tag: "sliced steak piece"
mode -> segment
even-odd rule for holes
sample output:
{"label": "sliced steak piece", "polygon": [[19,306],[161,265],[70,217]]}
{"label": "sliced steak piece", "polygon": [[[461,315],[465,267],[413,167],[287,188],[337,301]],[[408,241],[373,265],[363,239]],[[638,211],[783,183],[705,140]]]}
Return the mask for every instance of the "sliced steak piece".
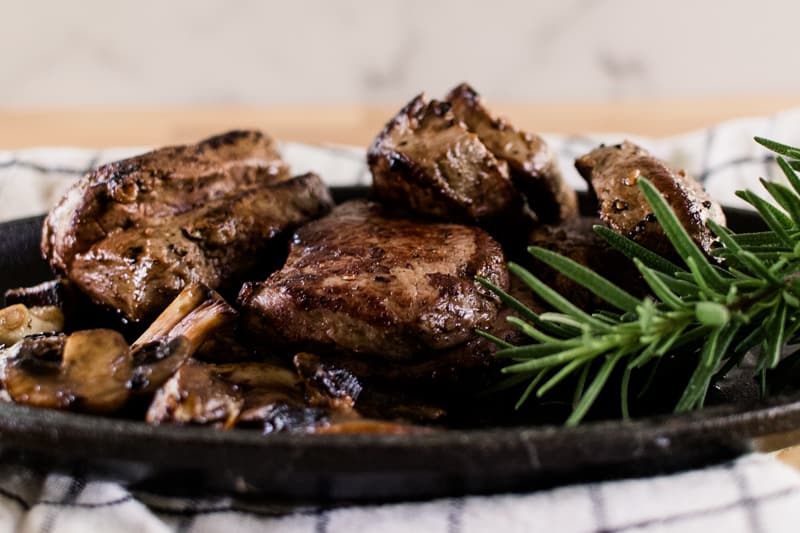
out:
{"label": "sliced steak piece", "polygon": [[446,99],[452,106],[453,116],[467,126],[468,130],[476,134],[480,140],[497,159],[507,163],[511,179],[514,185],[526,198],[529,206],[535,213],[539,222],[552,223],[579,215],[576,193],[565,182],[558,167],[557,160],[543,139],[537,135],[519,130],[504,119],[493,116],[484,105],[481,97],[472,87],[464,83],[451,90]]}
{"label": "sliced steak piece", "polygon": [[57,205],[53,208],[45,221],[42,242],[43,256],[57,273],[67,274],[75,255],[87,250],[116,229],[148,224],[150,220],[186,212],[220,197],[251,187],[288,179],[288,169],[280,157],[271,138],[257,131],[232,131],[204,140],[197,144],[164,148],[128,159],[103,165],[92,171],[70,188]]}
{"label": "sliced steak piece", "polygon": [[376,138],[368,153],[368,163],[372,172],[374,191],[381,200],[391,205],[404,207],[416,214],[450,221],[476,223],[493,227],[523,215],[524,201],[511,182],[506,164],[496,159],[479,138],[454,116],[449,103],[437,101],[428,102],[420,94],[399,112]]}
{"label": "sliced steak piece", "polygon": [[155,317],[186,285],[199,282],[215,290],[238,289],[244,277],[257,265],[262,268],[285,255],[285,237],[301,225],[328,212],[332,204],[329,192],[318,176],[307,174],[289,180],[251,187],[247,190],[215,199],[178,215],[150,218],[132,227],[109,228],[104,237],[73,257],[66,272],[69,279],[95,302],[117,311],[129,321],[140,322]]}
{"label": "sliced steak piece", "polygon": [[646,177],[664,196],[685,228],[704,252],[709,253],[714,245],[714,236],[706,226],[706,221],[710,219],[724,225],[725,218],[720,205],[713,201],[698,182],[681,170],[676,171],[635,144],[627,141],[613,146],[602,146],[577,159],[574,166],[594,190],[598,198],[600,217],[610,228],[663,255],[673,255],[674,251],[636,183],[639,177]]}
{"label": "sliced steak piece", "polygon": [[472,338],[475,328],[490,325],[498,313],[498,301],[479,286],[474,278],[479,274],[501,287],[507,287],[508,277],[501,248],[488,234],[477,228],[451,224],[427,223],[389,217],[377,203],[354,201],[340,205],[328,216],[305,226],[296,232],[285,266],[263,282],[245,284],[239,296],[244,327],[261,338],[292,348],[322,353],[351,352],[361,356],[389,360],[408,360],[429,358],[435,352],[456,346]]}

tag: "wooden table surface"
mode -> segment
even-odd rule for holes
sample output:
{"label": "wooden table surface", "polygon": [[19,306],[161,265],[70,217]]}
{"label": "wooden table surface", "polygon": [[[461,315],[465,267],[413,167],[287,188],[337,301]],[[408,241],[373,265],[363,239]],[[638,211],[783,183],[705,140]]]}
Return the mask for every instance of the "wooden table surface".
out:
{"label": "wooden table surface", "polygon": [[[157,146],[197,141],[205,136],[236,128],[259,128],[278,139],[312,143],[330,143],[366,146],[402,103],[385,106],[339,105],[291,105],[275,107],[220,107],[149,109],[0,110],[0,150],[40,146],[110,147],[115,146]],[[652,136],[670,135],[708,126],[723,120],[747,116],[769,114],[800,106],[800,94],[794,95],[767,95],[656,101],[549,103],[514,104],[490,103],[490,107],[519,127],[530,131],[569,134],[596,132],[621,132]],[[792,434],[763,439],[759,445],[768,450],[783,448],[777,455],[782,460],[800,469],[800,446],[789,446],[800,441],[800,430]]]}
{"label": "wooden table surface", "polygon": [[[156,146],[195,141],[205,136],[235,128],[259,128],[279,139],[315,143],[333,143],[366,146],[402,103],[378,106],[341,105],[335,106],[311,105],[292,105],[276,107],[220,107],[119,110],[0,110],[0,150],[36,146],[70,146],[93,147],[124,146]],[[507,104],[489,102],[492,108],[521,128],[531,131],[556,133],[623,132],[655,136],[669,135],[707,126],[725,119],[753,115],[762,115],[800,106],[800,94],[696,99],[690,100]]]}

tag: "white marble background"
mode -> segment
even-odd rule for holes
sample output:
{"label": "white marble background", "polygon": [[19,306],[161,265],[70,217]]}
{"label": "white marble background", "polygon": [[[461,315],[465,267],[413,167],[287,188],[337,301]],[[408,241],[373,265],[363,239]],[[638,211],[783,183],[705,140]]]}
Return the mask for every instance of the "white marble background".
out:
{"label": "white marble background", "polygon": [[111,1],[97,0],[0,0],[0,106],[7,108],[117,106],[378,102],[400,102],[423,88],[436,95],[460,80],[468,80],[491,99],[513,101],[537,100],[701,97],[718,94],[789,93],[800,90],[800,76],[797,71],[797,32],[800,4],[797,0],[669,0],[550,0],[474,2],[470,0],[350,0],[346,1],[166,0]]}

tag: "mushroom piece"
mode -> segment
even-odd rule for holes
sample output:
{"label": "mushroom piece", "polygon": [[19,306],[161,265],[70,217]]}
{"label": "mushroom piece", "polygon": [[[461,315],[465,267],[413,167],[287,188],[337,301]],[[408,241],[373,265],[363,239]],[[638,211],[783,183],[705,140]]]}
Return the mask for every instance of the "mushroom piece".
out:
{"label": "mushroom piece", "polygon": [[190,361],[182,366],[156,394],[145,419],[150,423],[209,424],[229,428],[240,423],[265,423],[276,430],[285,429],[297,421],[289,421],[289,411],[306,408],[301,379],[289,369],[269,363],[241,363],[216,365]]}
{"label": "mushroom piece", "polygon": [[131,389],[139,393],[152,393],[158,389],[194,354],[203,343],[222,327],[231,323],[237,316],[236,311],[216,292],[201,284],[193,284],[186,287],[131,346],[134,368],[130,384]]}
{"label": "mushroom piece", "polygon": [[64,326],[64,315],[59,307],[51,306],[42,306],[28,307],[22,304],[14,304],[0,310],[0,344],[11,345],[19,341],[26,336],[38,333],[51,332],[60,332]]}
{"label": "mushroom piece", "polygon": [[364,418],[341,397],[334,397],[324,401],[314,395],[324,395],[324,386],[310,392],[308,382],[290,369],[278,364],[259,362],[214,365],[190,360],[158,391],[147,413],[147,422],[155,424],[167,423],[211,425],[226,429],[236,426],[260,427],[263,433],[286,432],[317,433],[321,432],[336,433],[372,432],[393,433],[415,431],[421,429],[407,424]]}
{"label": "mushroom piece", "polygon": [[38,335],[26,337],[3,352],[2,382],[11,399],[18,403],[40,407],[74,410],[95,413],[107,413],[115,411],[125,403],[129,395],[127,384],[132,372],[132,360],[127,343],[121,333],[106,329],[96,329],[76,332],[68,336],[60,335]]}

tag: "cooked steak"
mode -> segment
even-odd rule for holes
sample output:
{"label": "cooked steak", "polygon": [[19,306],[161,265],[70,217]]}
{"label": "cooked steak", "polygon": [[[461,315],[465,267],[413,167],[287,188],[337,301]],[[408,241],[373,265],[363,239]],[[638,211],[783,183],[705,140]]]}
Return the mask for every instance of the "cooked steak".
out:
{"label": "cooked steak", "polygon": [[95,302],[116,310],[129,320],[136,322],[154,317],[186,286],[192,283],[202,283],[213,289],[237,289],[243,278],[257,265],[269,264],[271,255],[283,256],[285,243],[283,237],[306,222],[325,214],[330,208],[332,203],[327,189],[318,176],[308,174],[285,181],[251,187],[247,190],[212,200],[191,210],[175,215],[148,218],[131,227],[108,228],[102,238],[74,256],[65,272],[72,282]]}
{"label": "cooked steak", "polygon": [[496,227],[523,215],[523,200],[509,178],[507,165],[497,160],[475,134],[468,131],[465,125],[456,119],[449,103],[437,101],[427,102],[421,94],[403,108],[386,126],[375,140],[368,153],[368,163],[372,172],[374,190],[380,199],[392,205],[402,206],[417,214],[457,222],[475,222],[491,227]]}
{"label": "cooked steak", "polygon": [[148,224],[151,220],[187,212],[210,201],[251,186],[260,186],[289,178],[288,169],[276,150],[272,139],[257,131],[233,131],[201,141],[197,144],[164,148],[128,159],[100,166],[73,185],[49,214],[44,225],[42,244],[43,255],[57,273],[67,274],[76,254],[83,252],[115,230]]}
{"label": "cooked steak", "polygon": [[[498,348],[496,344],[476,334],[465,342],[454,347],[430,353],[425,359],[406,361],[381,361],[373,358],[365,359],[354,354],[326,354],[325,361],[330,365],[345,369],[361,379],[376,380],[386,383],[391,383],[410,390],[417,390],[421,387],[437,388],[443,386],[469,389],[478,387],[477,382],[495,379],[495,372],[499,367],[494,355]],[[503,306],[490,324],[483,326],[486,331],[512,344],[521,344],[526,339],[518,329],[507,322],[508,316],[518,316],[509,306]],[[545,308],[534,297],[533,292],[515,276],[509,276],[509,293],[535,312],[544,312]]]}
{"label": "cooked steak", "polygon": [[239,296],[245,329],[265,339],[292,348],[323,353],[346,352],[388,360],[411,360],[431,357],[432,353],[459,345],[474,337],[474,329],[491,324],[498,312],[498,301],[478,285],[474,278],[479,274],[501,287],[507,287],[508,277],[501,248],[488,234],[477,228],[451,224],[427,223],[389,217],[379,204],[363,201],[353,201],[339,206],[328,216],[305,226],[296,232],[285,266],[263,282],[245,284]]}
{"label": "cooked steak", "polygon": [[662,193],[686,229],[703,251],[710,252],[714,242],[714,236],[706,226],[706,221],[710,219],[724,225],[725,219],[720,205],[712,201],[701,185],[683,171],[676,171],[635,144],[627,141],[613,146],[602,146],[577,159],[575,165],[580,174],[588,181],[598,197],[600,217],[609,227],[660,254],[672,255],[674,251],[636,183],[640,176],[645,177]]}
{"label": "cooked steak", "polygon": [[390,204],[402,206],[416,214],[455,222],[478,223],[503,241],[530,226],[535,219],[544,222],[557,221],[577,213],[576,195],[562,179],[554,157],[540,137],[519,131],[509,124],[492,116],[482,104],[479,95],[464,83],[452,90],[445,101],[427,101],[423,95],[417,96],[392,119],[377,136],[368,152],[368,161],[373,177],[373,187],[378,198]]}
{"label": "cooked steak", "polygon": [[[557,225],[544,225],[534,229],[529,238],[529,244],[545,248],[565,256],[587,267],[635,295],[644,296],[646,286],[632,261],[612,247],[592,229],[594,225],[602,225],[600,218],[584,217],[577,217]],[[526,264],[539,278],[582,309],[591,310],[609,307],[604,301],[560,272],[530,257]]]}
{"label": "cooked steak", "polygon": [[519,130],[505,120],[494,116],[484,107],[481,96],[470,86],[464,83],[451,90],[446,99],[452,106],[452,114],[475,134],[496,158],[507,163],[511,180],[516,188],[525,196],[529,205],[541,222],[550,223],[568,219],[578,214],[577,198],[575,192],[565,182],[558,168],[556,157],[550,150],[545,142],[540,136]]}

